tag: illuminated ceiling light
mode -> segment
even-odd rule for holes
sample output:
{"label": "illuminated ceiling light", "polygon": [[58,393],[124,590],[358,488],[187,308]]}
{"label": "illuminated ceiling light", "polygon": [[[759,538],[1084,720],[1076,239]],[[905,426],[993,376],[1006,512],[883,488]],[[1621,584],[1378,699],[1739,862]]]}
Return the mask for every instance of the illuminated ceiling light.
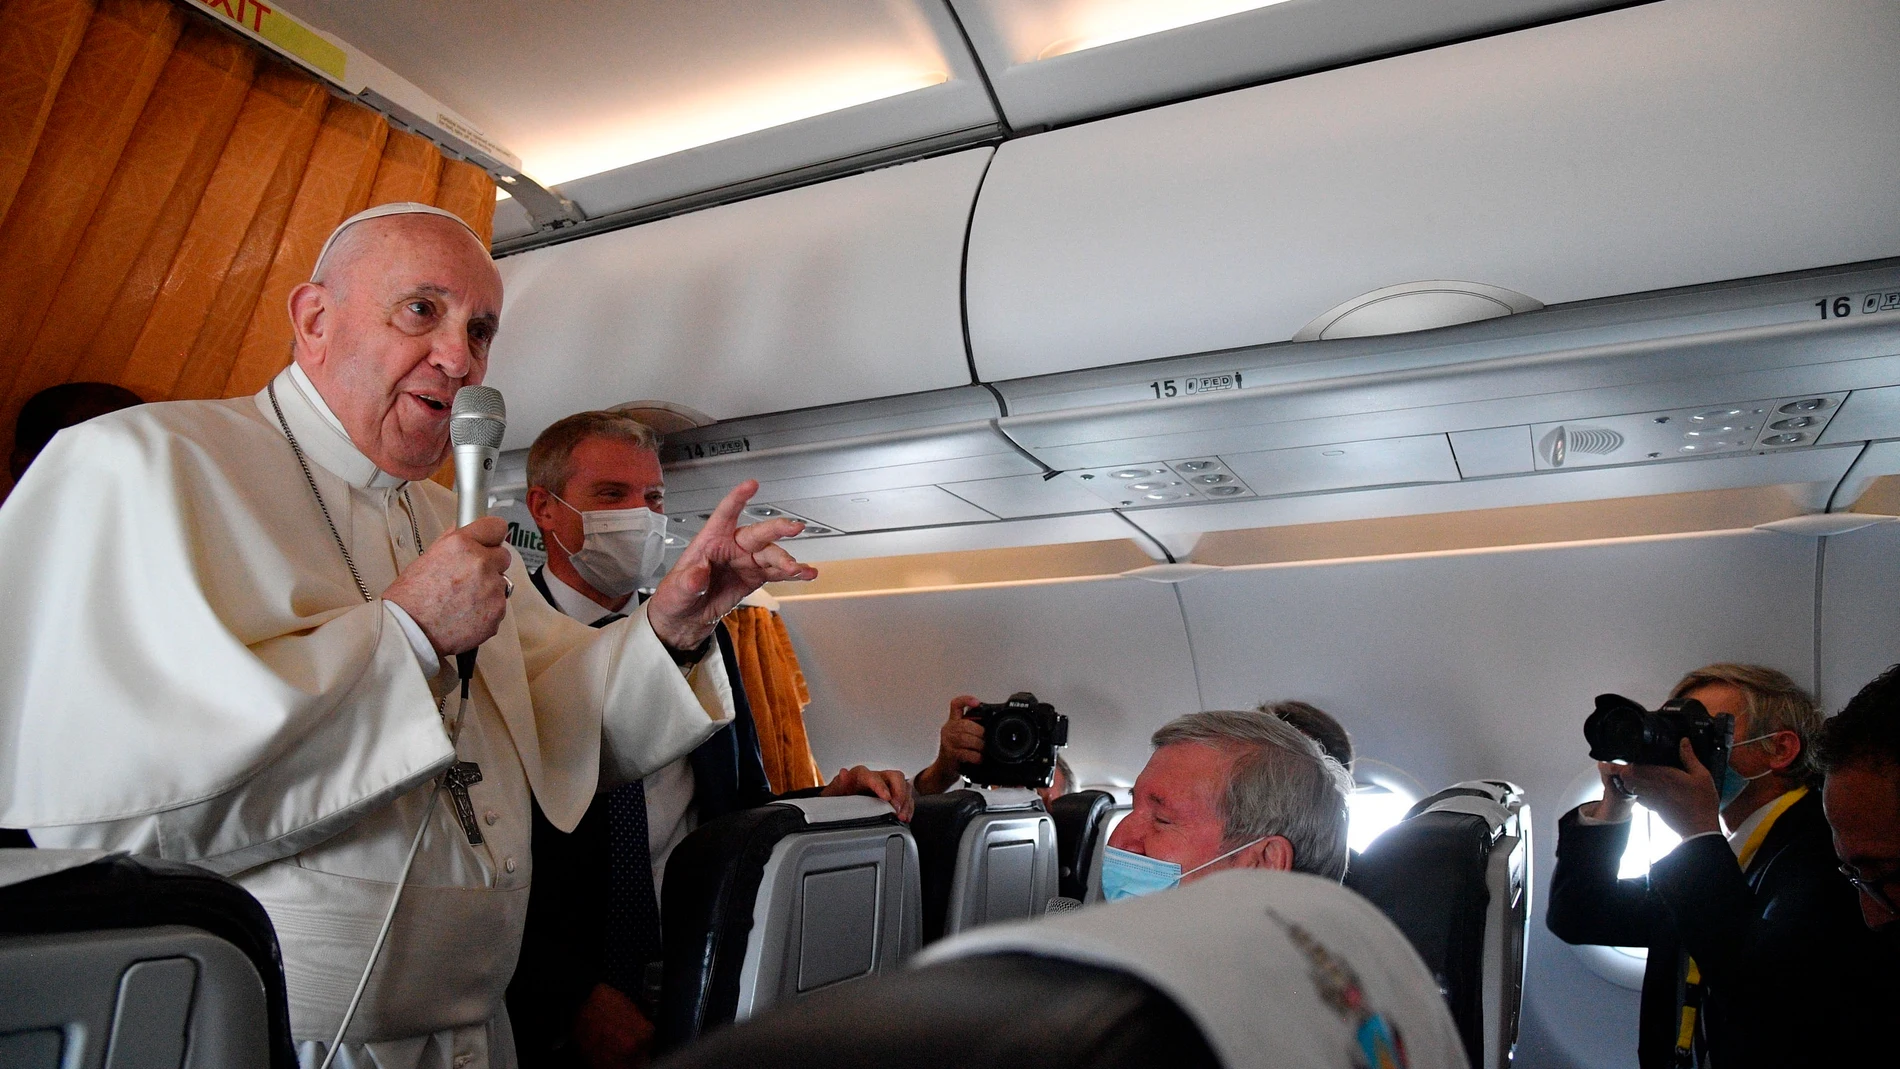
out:
{"label": "illuminated ceiling light", "polygon": [[804,78],[795,83],[748,87],[745,93],[625,127],[602,126],[524,159],[524,170],[549,187],[663,156],[940,85],[950,80],[947,72],[900,67],[842,69],[822,78]]}
{"label": "illuminated ceiling light", "polygon": [[1072,17],[1074,32],[1050,43],[1035,57],[1039,60],[1070,54],[1275,5],[1287,0],[1105,0],[1085,9]]}

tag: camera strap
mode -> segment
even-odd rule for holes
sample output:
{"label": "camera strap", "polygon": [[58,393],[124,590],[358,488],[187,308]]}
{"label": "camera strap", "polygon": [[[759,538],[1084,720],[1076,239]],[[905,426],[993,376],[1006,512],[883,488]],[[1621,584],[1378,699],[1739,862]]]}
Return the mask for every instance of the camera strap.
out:
{"label": "camera strap", "polygon": [[[1679,1001],[1680,1009],[1674,1061],[1676,1066],[1688,1069],[1696,1065],[1694,1048],[1697,1026],[1706,989],[1698,965],[1692,957],[1685,959],[1685,970],[1679,982]],[[1784,794],[1769,804],[1763,818],[1748,836],[1737,856],[1739,867],[1746,873],[1774,825],[1785,812],[1809,793],[1809,788],[1804,786]]]}

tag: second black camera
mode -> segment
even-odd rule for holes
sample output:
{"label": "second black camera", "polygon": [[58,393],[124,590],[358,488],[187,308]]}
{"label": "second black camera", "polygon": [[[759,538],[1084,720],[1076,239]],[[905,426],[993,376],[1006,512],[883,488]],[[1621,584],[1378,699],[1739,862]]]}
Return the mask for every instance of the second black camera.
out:
{"label": "second black camera", "polygon": [[1028,692],[1018,692],[1004,702],[973,706],[963,715],[984,725],[983,761],[961,764],[961,773],[975,783],[991,786],[1046,787],[1050,786],[1059,748],[1067,744],[1068,718]]}

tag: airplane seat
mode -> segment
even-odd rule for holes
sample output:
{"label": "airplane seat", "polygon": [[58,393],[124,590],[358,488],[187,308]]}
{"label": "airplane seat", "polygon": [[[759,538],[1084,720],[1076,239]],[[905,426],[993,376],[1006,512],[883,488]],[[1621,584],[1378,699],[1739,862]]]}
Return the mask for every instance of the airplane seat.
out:
{"label": "airplane seat", "polygon": [[1108,815],[1115,805],[1114,797],[1105,791],[1082,790],[1055,799],[1047,808],[1055,827],[1057,845],[1059,892],[1061,896],[1081,901],[1087,898],[1092,862],[1099,852],[1098,838],[1105,838]]}
{"label": "airplane seat", "polygon": [[866,797],[786,799],[721,817],[697,828],[676,846],[667,864],[662,892],[663,966],[657,1026],[662,1050],[684,1043],[713,1028],[810,993],[894,969],[920,947],[920,887],[917,843],[885,802]]}
{"label": "airplane seat", "polygon": [[1132,812],[1132,805],[1128,803],[1114,802],[1108,809],[1103,817],[1099,833],[1088,858],[1085,872],[1084,893],[1082,900],[1086,903],[1100,902],[1104,900],[1101,889],[1101,872],[1106,847],[1118,824]]}
{"label": "airplane seat", "polygon": [[1221,873],[1166,892],[1025,921],[988,925],[933,944],[902,973],[777,1008],[677,1053],[662,1069],[706,1069],[767,1064],[792,1069],[1113,1067],[1154,1065],[1259,1069],[1285,1065],[1406,1064],[1441,1067],[1462,1064],[1460,1036],[1432,975],[1397,927],[1373,905],[1330,880],[1305,874],[1249,870]]}
{"label": "airplane seat", "polygon": [[882,977],[874,982],[782,1006],[676,1053],[660,1069],[706,1069],[770,1065],[784,1069],[1034,1069],[1139,1069],[1162,1065],[1194,1069],[1217,1069],[1221,1064],[1192,1020],[1166,995],[1138,977],[1117,969],[1029,954],[1001,954],[952,961]]}
{"label": "airplane seat", "polygon": [[922,873],[923,943],[988,923],[1041,916],[1059,890],[1056,827],[1034,791],[1024,788],[967,788],[918,798],[910,827],[917,840]]}
{"label": "airplane seat", "polygon": [[1345,884],[1378,906],[1406,935],[1439,982],[1474,1069],[1506,1069],[1511,1063],[1517,1039],[1530,902],[1530,811],[1517,787],[1504,781],[1466,781],[1419,800],[1403,820],[1382,834],[1351,864]]}
{"label": "airplane seat", "polygon": [[169,1069],[296,1069],[284,977],[276,933],[264,908],[240,886],[196,866],[105,851],[0,849],[0,1065],[30,1069],[163,1066]]}

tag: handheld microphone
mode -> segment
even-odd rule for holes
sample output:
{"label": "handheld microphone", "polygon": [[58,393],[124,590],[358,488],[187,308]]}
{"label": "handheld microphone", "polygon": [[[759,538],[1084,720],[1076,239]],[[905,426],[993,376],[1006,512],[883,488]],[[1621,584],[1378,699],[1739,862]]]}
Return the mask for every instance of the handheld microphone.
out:
{"label": "handheld microphone", "polygon": [[[505,429],[505,404],[499,391],[489,387],[471,385],[459,388],[453,401],[450,429],[456,468],[456,489],[458,497],[458,526],[464,526],[486,516],[489,486],[497,465]],[[467,700],[477,652],[472,649],[456,655],[463,701]]]}

